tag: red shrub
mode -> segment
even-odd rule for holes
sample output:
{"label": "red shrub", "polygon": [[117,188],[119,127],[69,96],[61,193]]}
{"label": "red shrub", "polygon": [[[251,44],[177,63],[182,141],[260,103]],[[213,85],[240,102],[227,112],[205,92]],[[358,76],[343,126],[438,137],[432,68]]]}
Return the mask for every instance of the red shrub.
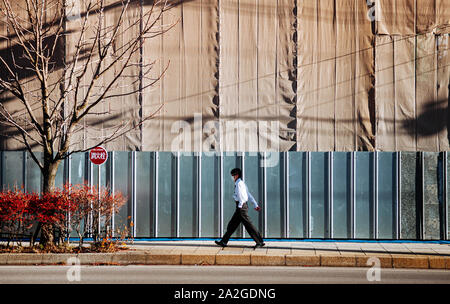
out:
{"label": "red shrub", "polygon": [[0,193],[0,231],[9,233],[11,239],[19,234],[23,234],[27,230],[31,228],[33,220],[35,219],[35,214],[29,209],[33,202],[39,198],[37,194],[24,192],[18,189],[13,190],[7,190]]}
{"label": "red shrub", "polygon": [[51,224],[59,228],[63,235],[68,235],[73,229],[77,232],[80,238],[80,244],[86,234],[92,234],[96,240],[99,239],[101,232],[97,229],[99,221],[104,222],[106,231],[110,229],[109,225],[111,218],[127,201],[120,192],[112,193],[107,189],[103,188],[99,192],[97,188],[82,183],[82,185],[67,185],[62,189],[55,189],[48,193],[43,193],[40,198],[38,194],[24,192],[18,189],[0,192],[0,232],[8,232],[13,238],[27,229],[31,228],[33,221],[39,222],[42,224]]}
{"label": "red shrub", "polygon": [[[117,213],[122,206],[126,203],[126,199],[120,192],[110,193],[109,189],[101,187],[100,192],[96,187],[92,187],[86,184],[82,184],[80,185],[66,185],[64,189],[70,199],[71,204],[76,205],[71,214],[70,221],[71,229],[76,231],[80,239],[81,244],[85,235],[91,233],[95,240],[99,240],[101,232],[98,231],[99,221],[105,222],[105,237],[110,231],[109,224],[114,213]],[[91,216],[90,221],[88,218],[89,214]]]}
{"label": "red shrub", "polygon": [[59,189],[55,189],[50,192],[42,194],[41,197],[31,202],[29,210],[35,217],[35,219],[43,224],[50,223],[62,228],[65,227],[66,221],[67,220],[68,212],[75,212],[77,205],[70,203],[70,198],[66,192]]}

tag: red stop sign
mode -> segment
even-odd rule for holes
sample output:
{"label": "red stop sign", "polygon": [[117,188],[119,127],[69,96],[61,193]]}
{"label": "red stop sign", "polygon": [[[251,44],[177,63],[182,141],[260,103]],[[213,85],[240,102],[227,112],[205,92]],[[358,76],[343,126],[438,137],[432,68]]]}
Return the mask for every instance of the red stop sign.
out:
{"label": "red stop sign", "polygon": [[96,147],[92,149],[91,148],[89,155],[90,160],[93,164],[100,165],[106,162],[106,161],[108,157],[107,151],[102,147]]}

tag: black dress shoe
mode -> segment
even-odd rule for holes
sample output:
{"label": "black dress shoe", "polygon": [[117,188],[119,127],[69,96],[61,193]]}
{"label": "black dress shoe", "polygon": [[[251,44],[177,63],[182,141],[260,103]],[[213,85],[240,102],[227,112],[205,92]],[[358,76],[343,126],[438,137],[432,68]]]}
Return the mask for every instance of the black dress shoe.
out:
{"label": "black dress shoe", "polygon": [[222,247],[226,247],[227,245],[221,241],[217,241],[216,239],[215,243],[220,246]]}
{"label": "black dress shoe", "polygon": [[265,246],[265,245],[264,241],[263,243],[259,243],[254,246],[255,249],[258,248]]}

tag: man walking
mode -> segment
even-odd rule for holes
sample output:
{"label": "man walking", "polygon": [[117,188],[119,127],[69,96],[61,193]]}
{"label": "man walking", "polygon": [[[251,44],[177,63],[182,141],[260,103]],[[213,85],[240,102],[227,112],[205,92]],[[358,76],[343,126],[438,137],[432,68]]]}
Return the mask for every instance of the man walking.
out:
{"label": "man walking", "polygon": [[248,216],[248,207],[247,203],[250,198],[255,207],[256,212],[261,210],[254,198],[248,190],[247,186],[241,178],[243,174],[239,168],[235,168],[231,170],[231,174],[232,178],[235,183],[235,188],[233,197],[236,203],[236,209],[232,217],[227,226],[227,230],[226,232],[220,241],[215,241],[216,244],[225,248],[231,236],[238,227],[241,222],[249,234],[253,239],[256,243],[255,248],[264,246],[265,244],[261,235],[255,228],[251,222],[250,218]]}

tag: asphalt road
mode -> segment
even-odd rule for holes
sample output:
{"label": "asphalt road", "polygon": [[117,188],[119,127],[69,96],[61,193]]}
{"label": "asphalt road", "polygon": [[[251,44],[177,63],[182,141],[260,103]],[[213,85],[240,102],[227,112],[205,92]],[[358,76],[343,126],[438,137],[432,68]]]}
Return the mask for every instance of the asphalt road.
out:
{"label": "asphalt road", "polygon": [[[0,266],[0,284],[46,284],[85,283],[94,284],[98,283],[107,284],[236,284],[301,284],[305,283],[312,284],[320,283],[331,284],[371,284],[375,283],[390,284],[450,284],[450,270],[381,269],[379,273],[372,271],[368,274],[369,268],[286,267],[224,266],[147,266],[71,266],[21,266]],[[378,273],[380,281],[370,281],[366,278],[376,279]]]}

